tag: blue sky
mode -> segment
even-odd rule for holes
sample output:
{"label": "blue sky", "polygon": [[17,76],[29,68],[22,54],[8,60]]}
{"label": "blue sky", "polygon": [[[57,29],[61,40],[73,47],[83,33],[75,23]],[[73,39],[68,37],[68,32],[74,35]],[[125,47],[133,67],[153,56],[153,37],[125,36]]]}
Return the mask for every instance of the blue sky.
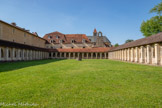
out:
{"label": "blue sky", "polygon": [[52,31],[57,31],[61,32],[65,34],[82,34],[91,35],[95,27],[98,31],[102,31],[104,35],[106,35],[113,44],[117,43],[122,44],[128,39],[132,39],[137,40],[135,39],[143,38],[142,34],[140,31],[140,26],[143,20],[147,20],[156,14],[149,14],[149,10],[162,1],[160,0],[0,0],[0,19],[9,23],[16,22],[18,26],[28,29],[32,32],[36,32],[42,37],[47,33],[54,32]]}

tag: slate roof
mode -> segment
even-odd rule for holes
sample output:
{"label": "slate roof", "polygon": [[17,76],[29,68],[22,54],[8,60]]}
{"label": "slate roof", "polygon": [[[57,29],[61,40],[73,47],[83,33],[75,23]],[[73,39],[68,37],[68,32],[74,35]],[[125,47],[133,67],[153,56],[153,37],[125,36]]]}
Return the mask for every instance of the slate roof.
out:
{"label": "slate roof", "polygon": [[[97,36],[87,36],[89,40],[90,38],[91,42],[96,42],[97,38]],[[107,42],[111,43],[107,37],[105,36],[103,36],[103,41],[105,42]]]}
{"label": "slate roof", "polygon": [[112,48],[110,51],[114,51],[127,48],[140,46],[143,45],[151,44],[156,43],[162,43],[162,32],[159,33],[154,35],[144,38],[133,41],[119,46],[117,47]]}

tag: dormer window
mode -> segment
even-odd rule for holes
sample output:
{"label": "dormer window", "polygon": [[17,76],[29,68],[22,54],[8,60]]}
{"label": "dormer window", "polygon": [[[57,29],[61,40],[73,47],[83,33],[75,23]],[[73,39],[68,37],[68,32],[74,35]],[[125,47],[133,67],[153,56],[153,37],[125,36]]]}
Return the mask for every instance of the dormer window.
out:
{"label": "dormer window", "polygon": [[59,40],[59,43],[63,43],[64,41],[63,40]]}
{"label": "dormer window", "polygon": [[51,44],[52,43],[56,42],[54,40],[50,40]]}
{"label": "dormer window", "polygon": [[75,40],[71,40],[71,43],[75,43]]}
{"label": "dormer window", "polygon": [[48,36],[48,39],[51,39],[52,37],[53,36]]}
{"label": "dormer window", "polygon": [[84,39],[83,38],[82,43],[85,43],[87,41]]}
{"label": "dormer window", "polygon": [[56,35],[56,39],[59,39],[61,37],[57,36]]}

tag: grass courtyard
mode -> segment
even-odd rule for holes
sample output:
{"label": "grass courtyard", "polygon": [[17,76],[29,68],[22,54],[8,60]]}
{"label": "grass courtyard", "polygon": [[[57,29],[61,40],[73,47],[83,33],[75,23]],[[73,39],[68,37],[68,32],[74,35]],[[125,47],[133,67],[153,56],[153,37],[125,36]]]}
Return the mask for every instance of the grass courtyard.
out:
{"label": "grass courtyard", "polygon": [[[68,107],[71,108],[75,107],[80,108],[87,108],[118,107],[156,107],[162,107],[162,67],[147,66],[143,65],[127,63],[117,61],[105,60],[85,60],[81,61],[71,60],[42,60],[40,61],[17,62],[11,63],[4,63],[0,64],[0,105],[3,107],[7,107],[3,105],[12,104],[7,106],[13,107],[15,103],[16,105],[22,103],[27,104],[27,103],[31,104],[33,103],[37,105],[33,106],[26,105],[26,107],[36,107],[56,108],[54,107],[64,108]],[[19,107],[23,107],[20,104]]]}

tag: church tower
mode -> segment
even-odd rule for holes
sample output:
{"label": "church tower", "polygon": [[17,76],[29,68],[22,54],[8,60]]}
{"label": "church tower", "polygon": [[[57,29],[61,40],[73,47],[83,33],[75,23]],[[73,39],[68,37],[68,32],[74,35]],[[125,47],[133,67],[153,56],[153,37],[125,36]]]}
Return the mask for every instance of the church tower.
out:
{"label": "church tower", "polygon": [[97,34],[97,31],[95,27],[93,34],[93,36],[97,36],[98,32]]}

